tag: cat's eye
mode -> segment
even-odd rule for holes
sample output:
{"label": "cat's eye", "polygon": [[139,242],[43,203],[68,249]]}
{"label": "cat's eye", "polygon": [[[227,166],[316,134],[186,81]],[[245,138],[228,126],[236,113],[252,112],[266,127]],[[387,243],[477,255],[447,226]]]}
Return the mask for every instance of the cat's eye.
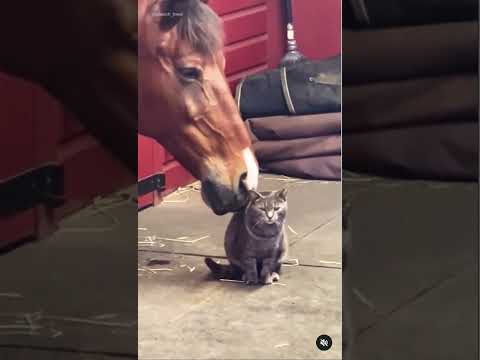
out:
{"label": "cat's eye", "polygon": [[275,212],[276,211],[280,210],[280,207],[276,206],[278,207],[274,207]]}
{"label": "cat's eye", "polygon": [[196,67],[179,67],[181,68],[177,68],[177,71],[181,77],[185,80],[189,81],[200,80],[202,73],[200,69]]}

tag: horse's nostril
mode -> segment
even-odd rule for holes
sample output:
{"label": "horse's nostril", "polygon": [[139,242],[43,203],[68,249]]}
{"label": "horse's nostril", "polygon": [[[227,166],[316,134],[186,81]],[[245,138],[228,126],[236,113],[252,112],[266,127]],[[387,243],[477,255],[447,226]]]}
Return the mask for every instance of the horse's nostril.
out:
{"label": "horse's nostril", "polygon": [[247,172],[243,172],[245,173],[242,173],[239,179],[239,188],[244,191],[248,190],[247,187],[246,181],[247,177]]}

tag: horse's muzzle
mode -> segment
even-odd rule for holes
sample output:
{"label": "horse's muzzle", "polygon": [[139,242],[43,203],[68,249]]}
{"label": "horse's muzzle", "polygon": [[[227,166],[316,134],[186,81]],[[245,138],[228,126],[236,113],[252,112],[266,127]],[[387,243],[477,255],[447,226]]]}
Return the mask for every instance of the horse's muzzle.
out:
{"label": "horse's muzzle", "polygon": [[202,181],[202,197],[205,202],[212,210],[217,215],[223,215],[227,213],[237,211],[247,204],[248,198],[248,192],[246,188],[243,184],[240,185],[237,192],[235,192],[230,188],[222,184],[209,180]]}

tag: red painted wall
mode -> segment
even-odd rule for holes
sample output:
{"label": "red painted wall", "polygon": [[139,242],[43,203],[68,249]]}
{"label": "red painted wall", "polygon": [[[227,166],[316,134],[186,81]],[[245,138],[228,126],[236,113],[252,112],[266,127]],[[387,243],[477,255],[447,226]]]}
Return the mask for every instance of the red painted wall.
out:
{"label": "red painted wall", "polygon": [[298,43],[299,49],[307,58],[314,59],[321,59],[339,54],[341,53],[341,0],[292,0],[295,35]]}

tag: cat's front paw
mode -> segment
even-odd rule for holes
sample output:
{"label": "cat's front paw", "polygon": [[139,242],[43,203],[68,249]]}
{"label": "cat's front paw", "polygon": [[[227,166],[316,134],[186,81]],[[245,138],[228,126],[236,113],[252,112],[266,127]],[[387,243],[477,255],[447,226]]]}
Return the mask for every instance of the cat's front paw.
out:
{"label": "cat's front paw", "polygon": [[267,285],[273,284],[272,283],[273,281],[272,274],[267,274],[262,277],[262,284]]}
{"label": "cat's front paw", "polygon": [[270,274],[264,275],[262,278],[262,283],[266,285],[272,284],[274,282],[278,282],[280,279],[279,273],[273,272]]}
{"label": "cat's front paw", "polygon": [[274,282],[278,282],[280,279],[280,277],[278,273],[274,272],[271,275],[272,281]]}
{"label": "cat's front paw", "polygon": [[269,267],[265,266],[262,268],[261,275],[261,280],[262,284],[267,285],[272,284],[272,274]]}
{"label": "cat's front paw", "polygon": [[242,280],[248,285],[254,285],[258,283],[258,275],[255,271],[255,273],[251,272],[253,273],[247,273],[243,275]]}

